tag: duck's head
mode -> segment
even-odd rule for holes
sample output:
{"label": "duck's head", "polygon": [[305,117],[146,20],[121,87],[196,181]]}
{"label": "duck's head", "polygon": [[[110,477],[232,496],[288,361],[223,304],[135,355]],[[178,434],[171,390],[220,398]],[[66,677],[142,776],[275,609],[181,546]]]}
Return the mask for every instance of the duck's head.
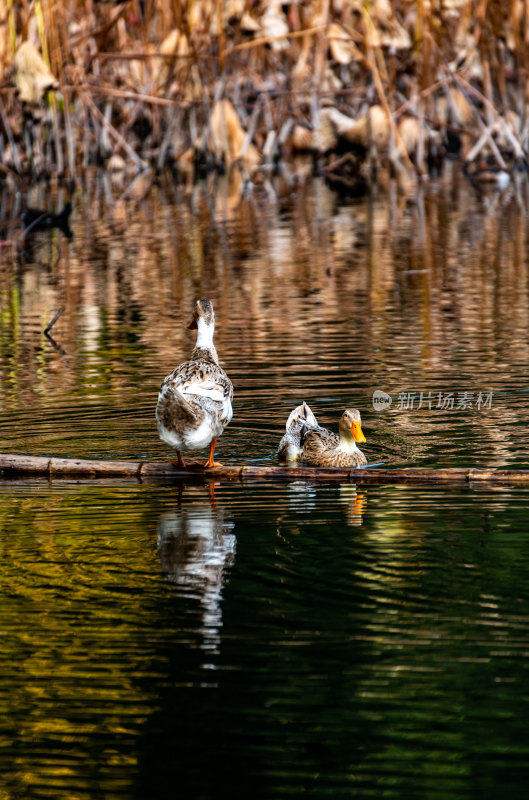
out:
{"label": "duck's head", "polygon": [[365,443],[366,439],[362,430],[360,412],[356,409],[346,409],[343,414],[340,420],[339,427],[340,434],[346,438],[350,438],[352,436],[356,443]]}
{"label": "duck's head", "polygon": [[206,299],[198,299],[194,310],[192,319],[187,326],[188,329],[199,329],[203,327],[214,328],[215,317],[214,316],[213,306],[210,300]]}

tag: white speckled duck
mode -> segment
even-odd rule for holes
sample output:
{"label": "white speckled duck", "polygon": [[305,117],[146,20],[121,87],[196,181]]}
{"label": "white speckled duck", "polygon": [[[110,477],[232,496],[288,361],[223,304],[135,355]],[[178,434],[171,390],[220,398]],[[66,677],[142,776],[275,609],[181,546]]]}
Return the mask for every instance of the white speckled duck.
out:
{"label": "white speckled duck", "polygon": [[326,467],[353,467],[365,465],[367,460],[363,452],[357,447],[357,443],[366,442],[361,426],[360,412],[355,409],[346,409],[340,419],[338,436],[326,428],[320,427],[313,413],[307,404],[304,402],[292,411],[287,421],[285,434],[281,440],[278,451],[280,461],[299,462],[313,466]]}
{"label": "white speckled duck", "polygon": [[156,409],[156,417],[160,439],[176,450],[178,459],[175,465],[181,468],[187,467],[181,455],[181,450],[199,450],[209,446],[209,456],[203,467],[207,468],[221,465],[214,461],[214,453],[217,440],[231,420],[233,413],[232,409],[233,387],[227,375],[219,365],[217,352],[213,342],[215,322],[213,306],[210,300],[202,299],[197,301],[192,320],[187,327],[198,329],[196,344],[190,359],[177,367],[166,377],[161,386]]}

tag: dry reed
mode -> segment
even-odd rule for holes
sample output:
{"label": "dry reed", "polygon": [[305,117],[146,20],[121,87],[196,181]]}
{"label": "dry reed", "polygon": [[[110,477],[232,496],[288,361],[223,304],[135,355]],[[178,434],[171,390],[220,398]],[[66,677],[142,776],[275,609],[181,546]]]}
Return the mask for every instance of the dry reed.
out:
{"label": "dry reed", "polygon": [[[167,0],[130,0],[121,4],[49,0],[8,2],[0,26],[0,67],[2,74],[0,141],[4,167],[20,175],[35,177],[56,175],[76,178],[92,164],[120,163],[136,172],[149,166],[158,171],[169,165],[181,175],[193,178],[197,169],[224,168],[235,161],[250,175],[300,151],[313,152],[323,173],[370,181],[374,168],[387,163],[402,175],[424,175],[447,154],[460,153],[470,176],[525,166],[529,137],[527,69],[529,26],[526,4],[521,0],[492,4],[482,0],[443,0],[439,3],[405,0],[306,0],[288,5],[276,0],[247,3],[242,0],[191,0],[185,4]],[[375,106],[382,110],[377,116],[368,111]]]}

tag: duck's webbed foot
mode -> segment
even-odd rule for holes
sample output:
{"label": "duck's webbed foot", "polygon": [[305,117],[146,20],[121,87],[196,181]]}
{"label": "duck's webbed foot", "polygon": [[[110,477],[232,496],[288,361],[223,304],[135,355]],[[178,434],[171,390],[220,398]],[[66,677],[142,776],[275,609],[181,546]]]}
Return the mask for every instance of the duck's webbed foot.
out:
{"label": "duck's webbed foot", "polygon": [[214,452],[217,440],[216,436],[210,443],[210,448],[209,455],[207,460],[203,466],[204,469],[215,467],[221,467],[222,464],[214,460]]}

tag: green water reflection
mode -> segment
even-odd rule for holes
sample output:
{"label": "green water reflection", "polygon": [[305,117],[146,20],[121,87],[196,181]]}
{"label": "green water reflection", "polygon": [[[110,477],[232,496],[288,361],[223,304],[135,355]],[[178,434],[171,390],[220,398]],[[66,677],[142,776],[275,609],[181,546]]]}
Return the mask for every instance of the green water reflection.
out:
{"label": "green water reflection", "polygon": [[0,660],[0,787],[4,797],[207,798],[219,796],[275,798],[309,796],[497,798],[498,786],[511,797],[524,797],[528,778],[529,550],[526,513],[529,492],[522,489],[493,491],[464,488],[334,487],[223,484],[218,487],[165,485],[11,483],[2,489],[0,629],[4,640]]}

